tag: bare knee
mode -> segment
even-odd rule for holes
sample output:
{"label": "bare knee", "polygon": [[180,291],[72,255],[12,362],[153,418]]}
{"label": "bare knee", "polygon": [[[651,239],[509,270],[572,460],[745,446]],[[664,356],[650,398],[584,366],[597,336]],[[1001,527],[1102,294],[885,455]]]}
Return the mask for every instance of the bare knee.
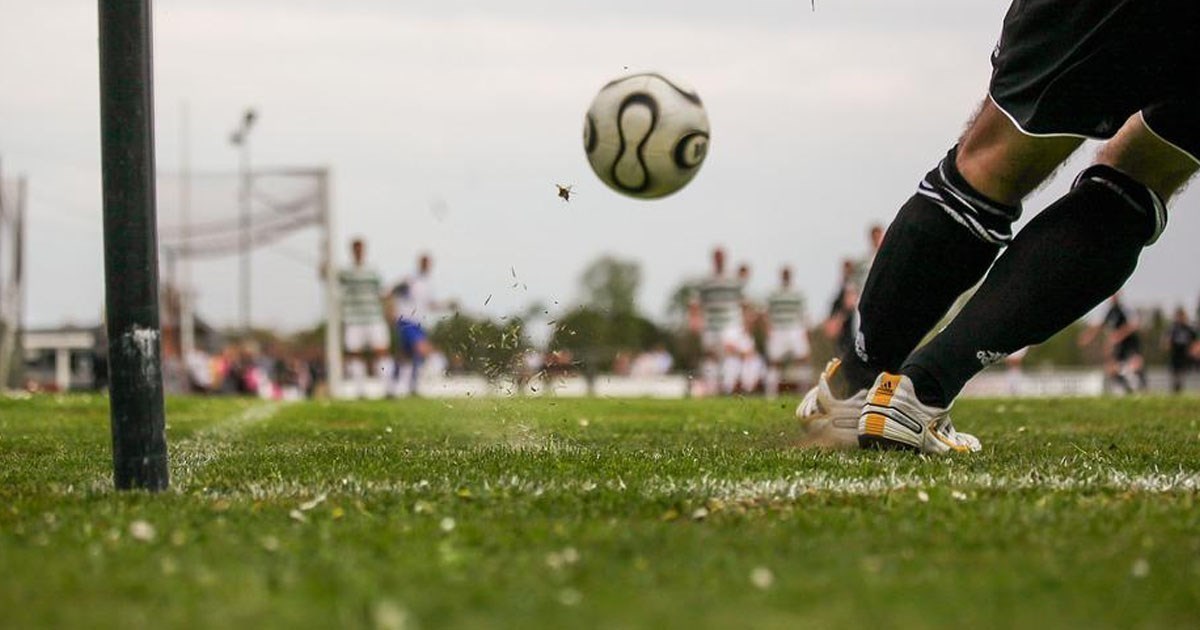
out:
{"label": "bare knee", "polygon": [[1198,166],[1187,154],[1163,140],[1147,128],[1141,114],[1135,114],[1128,119],[1116,136],[1104,145],[1097,156],[1096,162],[1115,168],[1153,190],[1165,203],[1196,173]]}
{"label": "bare knee", "polygon": [[987,98],[980,110],[960,140],[956,163],[958,170],[972,187],[994,201],[1016,206],[1040,185],[1081,143],[1083,139],[1071,137],[1034,137],[1024,133]]}

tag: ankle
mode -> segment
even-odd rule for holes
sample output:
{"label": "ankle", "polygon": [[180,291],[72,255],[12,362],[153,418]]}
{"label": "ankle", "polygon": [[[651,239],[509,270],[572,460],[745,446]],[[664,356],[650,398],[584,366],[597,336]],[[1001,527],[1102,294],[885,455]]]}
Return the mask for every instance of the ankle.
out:
{"label": "ankle", "polygon": [[855,355],[841,357],[841,365],[829,378],[830,391],[840,399],[848,398],[861,391],[871,387],[880,372],[870,367]]}
{"label": "ankle", "polygon": [[947,399],[943,388],[935,376],[924,368],[918,365],[908,364],[902,369],[902,373],[912,381],[916,396],[922,404],[940,408],[947,408],[952,401]]}

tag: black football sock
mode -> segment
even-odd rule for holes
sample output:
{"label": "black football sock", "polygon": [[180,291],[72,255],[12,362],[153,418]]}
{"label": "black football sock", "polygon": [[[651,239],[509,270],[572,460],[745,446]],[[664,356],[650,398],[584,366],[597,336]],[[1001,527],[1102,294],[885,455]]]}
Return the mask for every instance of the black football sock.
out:
{"label": "black football sock", "polygon": [[974,190],[955,169],[956,146],[920,183],[917,193],[904,204],[889,228],[872,265],[859,305],[860,327],[855,349],[841,356],[842,366],[831,384],[836,395],[845,396],[872,385],[880,371],[895,372],[962,293],[976,284],[988,269],[1002,246],[1011,239],[1011,223],[1018,218],[1022,209],[993,202]]}
{"label": "black football sock", "polygon": [[1130,394],[1133,393],[1134,389],[1126,376],[1122,373],[1118,372],[1112,376],[1112,380],[1118,390],[1126,394]]}
{"label": "black football sock", "polygon": [[1116,292],[1135,269],[1142,248],[1156,239],[1166,221],[1165,207],[1152,191],[1124,174],[1107,166],[1093,166],[1082,173],[1069,193],[1051,205],[1021,231],[956,318],[935,339],[914,353],[901,370],[913,380],[919,400],[928,405],[947,407],[971,377],[986,366],[1025,346],[1041,343]]}

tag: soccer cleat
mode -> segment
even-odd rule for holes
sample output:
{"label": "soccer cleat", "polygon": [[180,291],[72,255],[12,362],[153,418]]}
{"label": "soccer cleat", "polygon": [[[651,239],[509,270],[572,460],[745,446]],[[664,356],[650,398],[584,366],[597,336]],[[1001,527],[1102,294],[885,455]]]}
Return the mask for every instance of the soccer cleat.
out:
{"label": "soccer cleat", "polygon": [[949,415],[950,407],[940,408],[925,405],[918,400],[911,379],[902,375],[883,373],[878,377],[874,386],[870,389],[857,426],[857,441],[862,448],[903,449],[932,454],[942,454],[954,452],[976,452],[981,450],[981,443],[976,437],[955,431]]}
{"label": "soccer cleat", "polygon": [[800,422],[806,433],[805,444],[827,448],[844,449],[856,448],[858,442],[858,421],[867,394],[866,390],[861,390],[847,399],[838,399],[833,395],[828,382],[840,366],[840,359],[830,360],[815,386],[806,394],[796,411],[796,417]]}

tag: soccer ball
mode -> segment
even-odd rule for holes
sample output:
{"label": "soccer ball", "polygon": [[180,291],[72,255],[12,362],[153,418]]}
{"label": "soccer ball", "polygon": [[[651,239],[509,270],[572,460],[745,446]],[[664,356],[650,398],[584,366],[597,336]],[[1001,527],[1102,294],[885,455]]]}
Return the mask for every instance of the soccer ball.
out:
{"label": "soccer ball", "polygon": [[584,129],[584,145],[590,165],[599,178],[616,191],[630,196],[649,199],[663,197],[680,189],[694,177],[706,156],[709,138],[709,123],[701,100],[694,90],[657,73],[643,73],[620,78],[605,85],[595,97],[587,113]]}

